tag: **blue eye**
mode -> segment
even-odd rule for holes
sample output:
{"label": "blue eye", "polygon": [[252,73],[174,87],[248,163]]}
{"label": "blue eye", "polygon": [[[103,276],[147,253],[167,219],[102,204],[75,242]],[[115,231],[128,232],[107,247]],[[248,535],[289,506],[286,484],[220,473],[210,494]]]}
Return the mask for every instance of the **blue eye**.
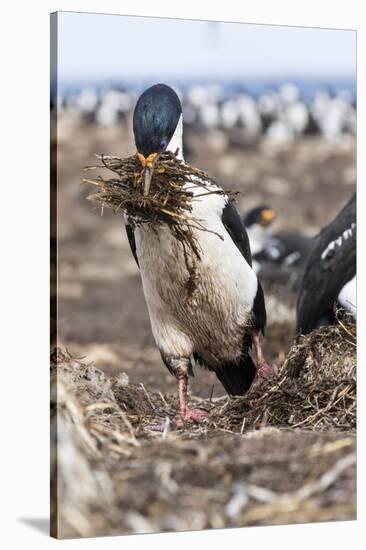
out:
{"label": "blue eye", "polygon": [[159,147],[162,150],[166,148],[167,146],[167,141],[168,140],[165,139],[161,140]]}

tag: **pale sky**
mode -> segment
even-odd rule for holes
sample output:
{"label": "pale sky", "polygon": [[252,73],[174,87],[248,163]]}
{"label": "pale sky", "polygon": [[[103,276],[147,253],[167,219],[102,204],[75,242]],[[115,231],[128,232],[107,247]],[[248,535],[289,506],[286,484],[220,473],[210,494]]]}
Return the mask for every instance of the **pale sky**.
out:
{"label": "pale sky", "polygon": [[356,35],[354,31],[230,23],[225,23],[109,15],[59,12],[59,51],[58,66],[60,82],[86,80],[155,78],[158,82],[163,77],[178,78],[240,78],[322,77],[354,77],[356,69]]}

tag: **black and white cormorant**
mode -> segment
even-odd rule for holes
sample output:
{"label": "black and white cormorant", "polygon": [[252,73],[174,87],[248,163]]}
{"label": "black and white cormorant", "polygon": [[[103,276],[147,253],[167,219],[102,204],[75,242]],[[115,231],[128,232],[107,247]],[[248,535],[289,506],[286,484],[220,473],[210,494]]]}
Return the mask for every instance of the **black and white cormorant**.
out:
{"label": "black and white cormorant", "polygon": [[[193,202],[192,215],[199,220],[208,231],[193,230],[200,248],[200,260],[196,260],[197,288],[190,302],[185,302],[187,280],[188,276],[183,249],[167,225],[151,226],[125,216],[127,234],[133,254],[139,267],[154,338],[164,363],[177,380],[179,401],[174,421],[177,426],[189,421],[201,421],[207,413],[201,410],[190,409],[187,403],[188,374],[192,374],[192,361],[197,362],[215,373],[227,392],[233,395],[243,395],[259,375],[268,376],[276,371],[275,365],[268,365],[263,356],[258,336],[265,331],[266,317],[264,297],[261,286],[251,266],[251,253],[248,238],[237,209],[225,195],[209,194]],[[161,152],[179,150],[178,156],[183,159],[182,143],[183,125],[181,103],[176,93],[169,87],[163,84],[157,84],[146,90],[140,97],[134,110],[133,129],[138,154],[145,171],[145,194],[149,193],[155,162]],[[255,366],[249,352],[253,346],[257,366]],[[214,183],[210,183],[212,190],[219,187]],[[198,185],[194,193],[202,194]],[[213,233],[221,235],[222,239]]]}
{"label": "black and white cormorant", "polygon": [[252,256],[253,257],[264,249],[272,235],[272,223],[276,216],[273,209],[266,205],[260,205],[250,210],[243,218],[243,223],[249,238]]}
{"label": "black and white cormorant", "polygon": [[334,305],[338,304],[350,312],[352,316],[356,319],[356,193],[350,200],[331,223],[322,229],[317,238],[317,244],[308,260],[302,281],[297,304],[297,329],[299,333],[305,334],[320,326],[334,323]]}
{"label": "black and white cormorant", "polygon": [[252,209],[244,216],[243,221],[248,234],[252,253],[253,267],[257,273],[261,272],[264,265],[268,266],[274,264],[281,267],[293,269],[297,271],[304,267],[307,259],[314,247],[314,239],[297,231],[285,231],[273,233],[272,228],[273,221],[277,218],[274,210],[268,206],[263,205]]}

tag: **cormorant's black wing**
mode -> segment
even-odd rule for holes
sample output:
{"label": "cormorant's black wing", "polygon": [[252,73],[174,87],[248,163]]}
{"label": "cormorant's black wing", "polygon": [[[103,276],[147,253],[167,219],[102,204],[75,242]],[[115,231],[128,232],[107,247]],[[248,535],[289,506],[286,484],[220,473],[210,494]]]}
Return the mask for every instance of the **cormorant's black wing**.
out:
{"label": "cormorant's black wing", "polygon": [[264,295],[262,287],[258,278],[258,284],[257,293],[254,300],[252,314],[252,321],[255,331],[260,332],[264,335],[267,318],[266,312]]}
{"label": "cormorant's black wing", "polygon": [[252,266],[252,259],[248,235],[243,224],[238,211],[235,205],[230,201],[228,201],[225,206],[222,213],[222,222],[226,229],[230,235],[233,241],[244,257],[249,265]]}
{"label": "cormorant's black wing", "polygon": [[356,193],[332,222],[322,229],[317,238],[317,245],[309,257],[302,281],[297,304],[297,331],[306,334],[314,328],[322,317],[332,311],[334,303],[343,286],[355,276],[356,272]]}
{"label": "cormorant's black wing", "polygon": [[[233,241],[249,265],[252,266],[252,259],[249,240],[247,233],[238,211],[234,204],[229,201],[226,204],[222,214],[222,221]],[[260,331],[264,334],[266,322],[266,313],[264,295],[259,279],[257,293],[254,300],[252,314],[253,326],[256,331]]]}
{"label": "cormorant's black wing", "polygon": [[136,250],[136,246],[134,234],[134,230],[129,223],[126,222],[125,225],[127,235],[130,246],[132,252],[138,267],[139,267],[138,259],[137,257]]}

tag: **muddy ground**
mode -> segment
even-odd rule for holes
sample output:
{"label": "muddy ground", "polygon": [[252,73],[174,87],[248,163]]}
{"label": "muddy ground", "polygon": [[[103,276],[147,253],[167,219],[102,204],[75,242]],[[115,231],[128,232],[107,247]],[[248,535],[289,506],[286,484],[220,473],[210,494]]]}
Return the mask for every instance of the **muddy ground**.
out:
{"label": "muddy ground", "polygon": [[[316,506],[301,498],[290,505],[284,496],[274,516],[272,508],[278,492],[291,495],[313,479],[318,479],[341,459],[348,447],[354,448],[354,426],[346,424],[341,430],[335,425],[288,432],[281,424],[269,427],[261,426],[235,433],[214,430],[209,426],[193,440],[189,431],[176,439],[172,431],[162,447],[161,436],[149,435],[123,462],[124,474],[104,457],[108,474],[103,491],[115,491],[117,475],[119,514],[127,511],[130,491],[137,492],[142,503],[122,521],[113,502],[113,517],[103,522],[103,516],[108,515],[108,496],[98,513],[98,522],[88,517],[90,504],[80,516],[81,527],[64,522],[59,531],[59,536],[78,536],[124,532],[187,529],[355,518],[355,463],[347,465],[334,499],[325,493]],[[142,383],[148,392],[160,392],[167,403],[174,402],[175,381],[163,365],[153,340],[138,271],[129,247],[121,218],[106,210],[102,215],[85,199],[90,190],[80,184],[83,167],[94,163],[94,152],[122,156],[134,152],[129,122],[126,126],[108,128],[81,124],[65,119],[58,126],[58,345],[75,357],[84,357],[87,364],[93,363],[107,378],[121,377],[133,387]],[[189,162],[211,174],[227,188],[242,191],[237,205],[242,213],[258,204],[267,203],[277,211],[276,230],[298,229],[312,236],[336,214],[355,189],[355,143],[351,141],[341,146],[327,144],[319,138],[309,137],[285,146],[262,143],[254,148],[239,147],[237,136],[232,136],[230,149],[222,150],[205,135],[186,134],[186,141],[190,151]],[[266,292],[268,327],[264,348],[269,358],[281,365],[291,345],[294,333],[294,308],[296,293],[287,285],[273,285],[263,281]],[[224,398],[224,392],[211,373],[197,368],[191,384],[191,394],[201,400]],[[300,460],[303,449],[326,448],[335,444],[334,465],[316,459]],[[180,458],[173,470],[164,471],[164,459],[160,471],[157,462],[165,454]],[[181,521],[169,509],[171,502],[163,496],[165,489],[178,499]],[[203,452],[208,466],[197,475],[194,464]],[[135,483],[131,482],[136,457],[143,462]],[[90,498],[100,490],[90,478]],[[284,483],[272,487],[271,478],[278,480],[280,473]],[[256,493],[256,486],[270,493]],[[210,491],[214,486],[218,490],[213,497]],[[94,458],[96,472],[101,467]],[[103,484],[103,474],[98,480]]]}

